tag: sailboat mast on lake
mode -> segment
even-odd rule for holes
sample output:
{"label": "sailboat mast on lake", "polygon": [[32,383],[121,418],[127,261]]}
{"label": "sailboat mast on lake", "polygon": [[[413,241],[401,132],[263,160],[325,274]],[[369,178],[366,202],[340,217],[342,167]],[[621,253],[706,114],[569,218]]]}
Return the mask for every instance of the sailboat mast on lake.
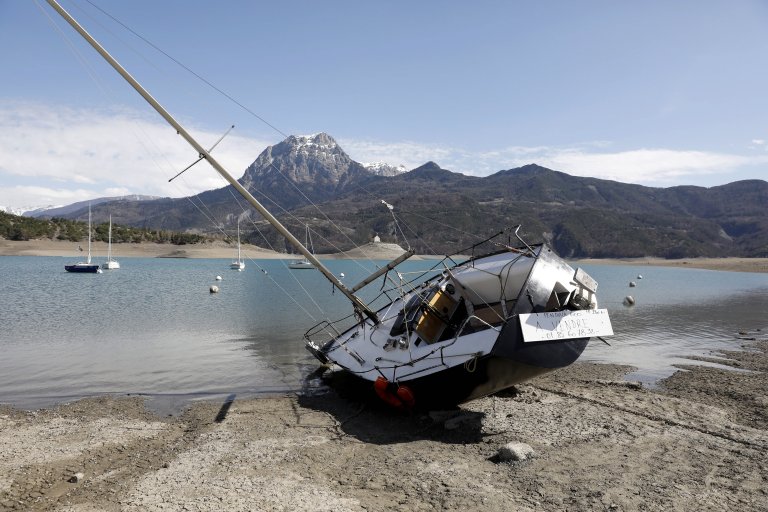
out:
{"label": "sailboat mast on lake", "polygon": [[87,235],[88,241],[87,258],[85,262],[79,262],[74,264],[68,265],[64,267],[67,272],[78,273],[100,273],[101,271],[99,265],[91,262],[91,240],[92,236],[91,221],[91,209],[89,203],[88,212],[88,230]]}
{"label": "sailboat mast on lake", "polygon": [[108,270],[120,269],[120,263],[112,257],[112,218],[111,213],[109,219],[108,242],[108,248],[107,259],[105,263],[100,268]]}
{"label": "sailboat mast on lake", "polygon": [[281,234],[352,303],[353,314],[336,322],[324,321],[309,330],[305,336],[307,349],[327,367],[340,369],[342,374],[353,376],[352,382],[374,392],[392,406],[408,409],[417,405],[454,404],[490,394],[531,378],[571,364],[581,355],[591,337],[613,334],[607,310],[597,308],[597,282],[581,269],[574,270],[545,244],[528,245],[518,234],[519,225],[514,231],[515,239],[499,240],[499,235],[486,241],[487,253],[480,244],[460,252],[470,256],[448,258],[439,264],[431,277],[406,283],[383,293],[384,305],[372,307],[354,293],[391,271],[414,253],[408,251],[353,287],[347,288],[199,143],[95,40],[54,0],[47,0],[173,128]]}
{"label": "sailboat mast on lake", "polygon": [[[315,268],[311,262],[305,258],[300,260],[295,260],[289,263],[289,268],[294,269],[313,269]],[[311,240],[310,230],[307,224],[305,227],[305,244],[310,248],[308,249],[314,254],[313,246]]]}
{"label": "sailboat mast on lake", "polygon": [[237,259],[230,264],[230,269],[241,271],[245,269],[245,264],[241,256],[240,228],[240,221],[238,218],[237,225]]}

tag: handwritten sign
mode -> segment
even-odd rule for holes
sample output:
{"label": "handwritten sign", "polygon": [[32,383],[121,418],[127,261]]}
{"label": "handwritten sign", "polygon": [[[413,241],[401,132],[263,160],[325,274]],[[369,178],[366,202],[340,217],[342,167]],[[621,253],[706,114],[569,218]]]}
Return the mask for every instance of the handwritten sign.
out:
{"label": "handwritten sign", "polygon": [[524,342],[548,341],[566,339],[614,335],[607,309],[595,309],[593,310],[563,311],[528,314],[520,314],[519,316]]}

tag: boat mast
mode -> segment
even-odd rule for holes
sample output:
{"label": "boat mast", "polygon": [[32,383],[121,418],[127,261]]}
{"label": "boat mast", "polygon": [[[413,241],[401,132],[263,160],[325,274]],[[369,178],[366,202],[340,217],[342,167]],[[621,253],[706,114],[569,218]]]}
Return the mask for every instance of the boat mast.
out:
{"label": "boat mast", "polygon": [[55,0],[45,0],[54,9],[104,58],[197,152],[199,156],[206,159],[212,167],[242,195],[268,222],[322,272],[324,276],[346,296],[357,310],[364,314],[376,323],[380,322],[377,316],[365,303],[342,284],[330,270],[326,267],[255,198],[216,160],[211,156],[209,152],[194,139],[125,69]]}
{"label": "boat mast", "polygon": [[241,261],[241,255],[240,234],[240,221],[238,217],[237,224],[237,230],[238,238],[237,243],[238,251],[238,255],[237,260],[239,264]]}
{"label": "boat mast", "polygon": [[91,264],[91,239],[92,235],[91,224],[91,207],[89,202],[88,219],[88,245],[87,264]]}

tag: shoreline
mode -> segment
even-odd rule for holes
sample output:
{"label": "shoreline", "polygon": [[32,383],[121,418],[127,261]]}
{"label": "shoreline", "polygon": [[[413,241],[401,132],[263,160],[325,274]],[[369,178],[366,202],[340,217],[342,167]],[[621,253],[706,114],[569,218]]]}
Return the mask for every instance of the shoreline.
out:
{"label": "shoreline", "polygon": [[573,260],[573,263],[590,264],[644,266],[657,266],[679,268],[692,268],[708,270],[761,273],[768,273],[768,258],[723,257],[725,258],[684,258],[680,259],[642,258],[608,259],[583,259]]}
{"label": "shoreline", "polygon": [[[768,258],[754,258],[726,257],[724,258],[686,258],[675,260],[655,258],[601,259],[578,259],[568,261],[573,264],[587,264],[672,267],[679,268],[693,268],[709,270],[762,273],[768,273]],[[137,257],[146,258],[196,258],[231,259],[235,257],[236,247],[224,242],[180,245],[147,243],[133,244],[113,244],[113,255],[116,259]],[[0,239],[0,256],[58,256],[76,259],[82,257],[82,253],[77,250],[80,243],[48,240],[14,241]],[[394,259],[404,251],[398,245],[385,243],[375,244],[371,243],[359,248],[336,254],[316,254],[319,259],[340,259],[344,258],[371,259]],[[297,254],[280,253],[249,244],[242,244],[241,249],[245,259],[296,259],[302,257]],[[95,242],[92,247],[93,259],[105,258],[107,251],[107,244],[103,242]],[[441,256],[417,255],[410,259],[435,259]]]}
{"label": "shoreline", "polygon": [[[368,511],[466,509],[538,511],[561,510],[763,510],[768,498],[768,464],[763,456],[768,448],[768,410],[764,391],[768,385],[768,339],[758,331],[743,336],[745,350],[724,353],[725,364],[743,372],[690,365],[651,389],[621,379],[631,368],[608,364],[578,363],[503,392],[465,404],[454,410],[398,413],[377,402],[362,402],[337,390],[314,396],[290,395],[270,398],[228,399],[195,403],[178,416],[159,417],[149,412],[142,397],[96,397],[34,412],[0,406],[0,509],[71,512],[188,510],[202,511],[289,510]],[[526,461],[501,461],[500,448],[518,443],[534,453]]]}
{"label": "shoreline", "polygon": [[[112,254],[115,259],[128,258],[144,258],[235,259],[237,254],[237,246],[221,241],[196,244],[187,244],[183,245],[148,243],[124,243],[112,245]],[[78,249],[83,243],[62,241],[46,240],[15,241],[0,239],[0,256],[32,256],[65,257],[76,259],[83,259],[85,254]],[[365,258],[372,259],[394,259],[405,251],[395,244],[381,243],[370,243],[352,250],[335,254],[316,254],[319,259]],[[243,259],[298,259],[303,257],[299,254],[281,253],[250,244],[241,244],[241,251]],[[104,242],[93,242],[91,251],[93,260],[106,260],[108,244]],[[431,257],[414,256],[415,259]]]}

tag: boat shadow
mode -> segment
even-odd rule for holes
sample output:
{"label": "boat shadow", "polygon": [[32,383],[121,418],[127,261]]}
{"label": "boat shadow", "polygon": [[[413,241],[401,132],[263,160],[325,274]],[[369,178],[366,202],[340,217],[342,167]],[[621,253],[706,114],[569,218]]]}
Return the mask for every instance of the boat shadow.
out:
{"label": "boat shadow", "polygon": [[298,404],[302,408],[325,413],[332,417],[337,423],[339,435],[351,436],[361,442],[379,445],[405,443],[422,440],[451,444],[471,444],[483,442],[484,437],[482,425],[485,414],[456,407],[436,410],[416,407],[412,410],[399,410],[387,404],[376,395],[370,382],[364,382],[343,372],[322,378],[326,385],[323,390],[309,393],[303,393],[298,396]]}

